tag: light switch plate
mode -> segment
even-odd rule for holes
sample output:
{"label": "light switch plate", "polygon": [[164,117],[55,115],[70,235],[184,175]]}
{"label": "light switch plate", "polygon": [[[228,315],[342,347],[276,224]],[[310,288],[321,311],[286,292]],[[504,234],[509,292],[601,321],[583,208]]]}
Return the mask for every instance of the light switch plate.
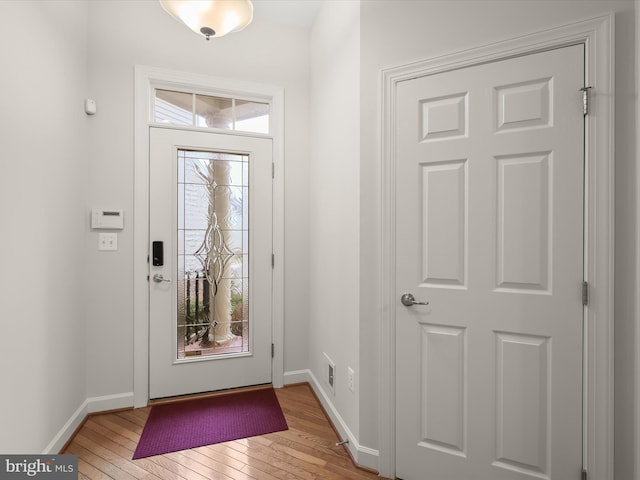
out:
{"label": "light switch plate", "polygon": [[98,236],[99,243],[98,244],[98,251],[117,251],[117,233],[99,233]]}

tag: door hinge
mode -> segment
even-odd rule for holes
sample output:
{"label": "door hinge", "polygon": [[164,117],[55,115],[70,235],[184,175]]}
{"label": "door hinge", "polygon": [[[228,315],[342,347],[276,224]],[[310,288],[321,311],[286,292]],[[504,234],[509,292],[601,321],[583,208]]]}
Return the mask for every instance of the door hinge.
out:
{"label": "door hinge", "polygon": [[586,115],[585,116],[589,114],[590,100],[590,91],[593,87],[584,87],[579,90],[582,92],[583,100],[583,115]]}
{"label": "door hinge", "polygon": [[581,480],[586,480],[588,479],[587,470],[585,469],[582,470]]}
{"label": "door hinge", "polygon": [[276,178],[275,177],[275,163],[272,163],[272,179]]}
{"label": "door hinge", "polygon": [[275,255],[276,254],[272,253],[271,258],[271,265],[273,269],[275,266]]}
{"label": "door hinge", "polygon": [[582,302],[584,306],[587,306],[589,302],[589,285],[587,281],[583,281],[582,286]]}
{"label": "door hinge", "polygon": [[275,346],[273,342],[271,345],[271,358],[274,358],[275,352]]}

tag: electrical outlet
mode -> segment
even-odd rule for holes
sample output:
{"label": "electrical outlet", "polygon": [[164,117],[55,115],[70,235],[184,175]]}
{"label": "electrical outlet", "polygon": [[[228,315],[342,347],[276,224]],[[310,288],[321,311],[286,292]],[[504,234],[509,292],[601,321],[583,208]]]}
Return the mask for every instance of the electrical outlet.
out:
{"label": "electrical outlet", "polygon": [[355,392],[355,374],[354,370],[350,367],[348,367],[347,372],[347,384],[348,388],[351,392]]}

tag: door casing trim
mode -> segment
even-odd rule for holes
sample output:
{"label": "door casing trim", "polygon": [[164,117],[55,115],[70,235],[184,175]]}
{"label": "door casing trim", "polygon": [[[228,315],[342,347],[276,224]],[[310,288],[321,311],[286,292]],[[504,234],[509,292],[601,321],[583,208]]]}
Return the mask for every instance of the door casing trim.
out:
{"label": "door casing trim", "polygon": [[593,87],[591,93],[592,113],[586,117],[585,128],[585,278],[590,284],[590,303],[585,309],[584,369],[583,380],[584,423],[583,440],[583,465],[590,477],[605,480],[613,480],[613,393],[614,223],[614,14],[607,14],[486,46],[382,70],[380,111],[381,131],[379,170],[381,191],[379,224],[380,260],[378,319],[379,333],[379,448],[378,469],[381,476],[395,478],[395,367],[396,363],[395,340],[395,223],[395,96],[398,83],[402,81],[581,43],[585,46],[585,85]]}
{"label": "door casing trim", "polygon": [[[271,134],[267,137],[272,138],[274,171],[273,186],[273,248],[274,258],[272,296],[272,340],[274,344],[274,355],[272,359],[272,382],[275,388],[284,386],[284,167],[284,89],[280,87],[145,66],[135,65],[134,145],[134,263],[133,267],[134,305],[134,382],[134,407],[145,407],[149,399],[149,298],[148,289],[149,201],[149,136],[151,103],[153,98],[153,88],[159,85],[195,91],[216,93],[224,95],[262,99],[271,102],[270,117]],[[215,132],[230,134],[234,132]],[[242,137],[248,134],[239,133]]]}

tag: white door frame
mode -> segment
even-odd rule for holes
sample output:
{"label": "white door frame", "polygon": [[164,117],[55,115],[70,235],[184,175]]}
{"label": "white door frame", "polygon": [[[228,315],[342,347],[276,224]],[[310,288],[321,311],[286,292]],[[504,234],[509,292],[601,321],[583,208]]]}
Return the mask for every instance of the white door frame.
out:
{"label": "white door frame", "polygon": [[585,138],[585,278],[590,284],[590,303],[585,309],[584,370],[584,426],[583,439],[584,465],[591,479],[613,480],[613,334],[614,202],[614,54],[614,15],[609,14],[501,42],[423,61],[384,70],[382,74],[382,100],[380,116],[382,124],[380,175],[382,188],[380,225],[381,257],[379,311],[380,354],[379,413],[379,457],[378,468],[381,476],[395,478],[395,304],[395,201],[395,134],[396,90],[398,82],[569,45],[585,44],[585,85],[591,86],[591,114],[586,117]]}
{"label": "white door frame", "polygon": [[[134,298],[134,407],[145,407],[149,399],[149,296],[147,275],[149,270],[147,259],[149,242],[149,138],[150,115],[155,87],[174,88],[233,97],[250,97],[270,102],[270,125],[273,148],[274,177],[273,182],[273,251],[274,255],[273,284],[272,336],[274,345],[274,355],[272,359],[272,382],[275,387],[281,387],[284,383],[284,193],[284,90],[279,87],[137,65],[135,69],[134,158]],[[247,135],[240,132],[215,131],[222,134]]]}

